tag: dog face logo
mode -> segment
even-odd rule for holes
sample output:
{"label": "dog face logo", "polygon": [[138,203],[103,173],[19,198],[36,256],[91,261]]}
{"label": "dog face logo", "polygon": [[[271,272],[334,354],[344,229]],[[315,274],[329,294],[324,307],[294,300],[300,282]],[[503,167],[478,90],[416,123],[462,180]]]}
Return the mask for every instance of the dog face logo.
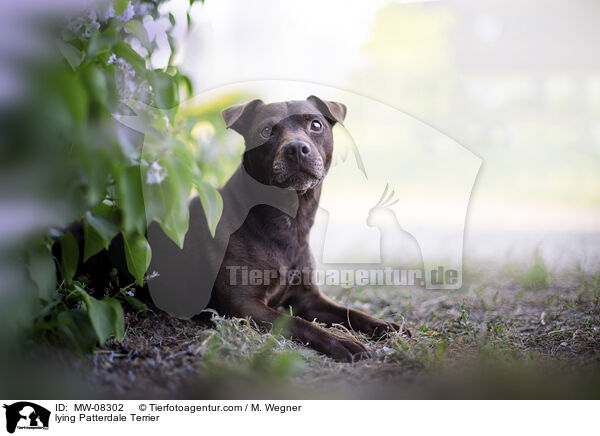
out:
{"label": "dog face logo", "polygon": [[43,407],[31,402],[21,401],[23,402],[17,402],[10,405],[2,405],[6,410],[6,428],[9,433],[14,433],[16,429],[48,429],[50,416],[51,412]]}

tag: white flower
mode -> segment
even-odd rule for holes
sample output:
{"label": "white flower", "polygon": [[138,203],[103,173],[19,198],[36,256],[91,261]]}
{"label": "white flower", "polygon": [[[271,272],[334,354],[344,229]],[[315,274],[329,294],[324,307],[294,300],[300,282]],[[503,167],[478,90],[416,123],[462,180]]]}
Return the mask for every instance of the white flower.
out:
{"label": "white flower", "polygon": [[139,16],[144,16],[149,15],[154,11],[155,5],[151,3],[143,2],[139,3],[134,4],[135,10],[135,14]]}
{"label": "white flower", "polygon": [[100,17],[99,17],[101,21],[107,21],[111,18],[115,17],[115,11],[112,2],[111,2],[107,4],[109,5],[101,5],[99,11]]}
{"label": "white flower", "polygon": [[146,182],[148,184],[160,184],[166,178],[167,174],[167,170],[163,167],[155,160],[150,166],[147,173]]}
{"label": "white flower", "polygon": [[166,114],[163,118],[163,121],[164,119],[166,125],[166,129],[170,128],[169,127],[169,119],[167,115]]}
{"label": "white flower", "polygon": [[126,83],[127,89],[131,95],[132,97],[137,87],[136,83],[130,80],[127,80]]}
{"label": "white flower", "polygon": [[114,64],[116,68],[115,75],[117,87],[120,96],[124,99],[133,98],[138,90],[138,87],[142,85],[142,84],[135,80],[136,74],[132,66],[123,58],[117,58],[114,54],[109,57],[108,64]]}
{"label": "white flower", "polygon": [[134,292],[132,291],[126,291],[125,293],[128,295],[133,297],[134,296]]}
{"label": "white flower", "polygon": [[83,18],[81,17],[77,17],[72,20],[71,20],[67,26],[69,31],[70,31],[75,34],[76,34],[80,31],[84,24]]}
{"label": "white flower", "polygon": [[70,20],[62,34],[68,39],[79,37],[89,38],[100,29],[100,24],[97,20],[97,15],[95,11],[91,10],[86,13]]}
{"label": "white flower", "polygon": [[125,10],[117,17],[119,21],[123,22],[127,22],[131,20],[134,17],[135,13],[133,5],[129,2]]}
{"label": "white flower", "polygon": [[157,277],[161,276],[160,275],[155,269],[152,273],[147,276],[147,279],[151,279]]}
{"label": "white flower", "polygon": [[93,10],[89,12],[87,17],[87,21],[85,25],[85,31],[83,32],[83,36],[87,38],[91,37],[92,35],[100,29],[100,24],[97,20],[97,16],[95,10],[94,12]]}

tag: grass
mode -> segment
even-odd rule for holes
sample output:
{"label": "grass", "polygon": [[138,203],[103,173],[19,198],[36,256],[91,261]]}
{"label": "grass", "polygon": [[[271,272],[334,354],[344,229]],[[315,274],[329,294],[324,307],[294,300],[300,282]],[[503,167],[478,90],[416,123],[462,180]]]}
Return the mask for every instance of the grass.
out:
{"label": "grass", "polygon": [[536,248],[533,254],[533,260],[529,266],[523,271],[518,273],[517,278],[520,285],[526,288],[533,289],[542,289],[548,286],[549,275],[546,264],[538,247]]}
{"label": "grass", "polygon": [[[427,291],[416,289],[375,288],[327,289],[327,293],[339,302],[388,320],[406,321],[415,336],[410,339],[397,335],[375,342],[358,333],[350,333],[369,348],[374,357],[352,364],[336,362],[275,333],[262,333],[255,329],[251,320],[216,317],[205,327],[191,321],[178,320],[152,310],[127,313],[127,335],[122,344],[110,340],[103,349],[98,349],[89,363],[92,370],[89,380],[103,396],[134,397],[238,398],[275,397],[328,398],[600,398],[600,273],[591,274],[575,269],[551,276],[538,253],[528,266],[510,271],[506,268],[479,268],[476,274],[464,274],[468,278],[462,291]],[[339,328],[340,334],[350,334]]]}

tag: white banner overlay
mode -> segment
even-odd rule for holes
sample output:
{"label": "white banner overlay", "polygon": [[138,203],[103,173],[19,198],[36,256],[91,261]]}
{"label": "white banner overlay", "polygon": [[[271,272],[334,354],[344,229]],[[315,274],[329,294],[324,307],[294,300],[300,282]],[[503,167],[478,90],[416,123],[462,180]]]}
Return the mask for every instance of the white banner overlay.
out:
{"label": "white banner overlay", "polygon": [[505,435],[514,433],[555,435],[574,434],[591,434],[597,432],[596,413],[600,405],[598,401],[320,401],[220,400],[198,401],[191,400],[173,401],[136,400],[118,401],[53,401],[3,400],[2,433],[19,435],[36,434],[35,430],[43,430],[43,434],[77,435],[138,434],[151,435],[180,434],[218,434],[262,434],[313,434],[317,435],[364,434],[416,434]]}

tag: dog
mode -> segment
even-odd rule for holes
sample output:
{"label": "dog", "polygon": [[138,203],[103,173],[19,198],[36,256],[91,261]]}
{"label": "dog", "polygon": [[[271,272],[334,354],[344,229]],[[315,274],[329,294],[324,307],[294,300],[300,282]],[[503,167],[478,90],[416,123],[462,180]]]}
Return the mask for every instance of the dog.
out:
{"label": "dog", "polygon": [[[336,123],[343,123],[347,109],[343,104],[310,96],[305,100],[265,104],[261,99],[224,109],[222,113],[226,126],[242,135],[246,144],[241,166],[246,173],[260,184],[276,187],[291,193],[297,202],[297,211],[294,217],[272,205],[259,204],[251,208],[241,227],[231,234],[220,269],[214,284],[212,303],[220,314],[235,317],[249,317],[261,327],[270,328],[282,317],[286,318],[287,331],[290,337],[337,360],[352,361],[369,355],[366,348],[358,341],[332,333],[311,321],[331,325],[338,324],[377,338],[393,332],[411,334],[396,323],[383,321],[356,310],[339,305],[324,296],[316,285],[300,281],[296,283],[282,283],[278,276],[267,284],[253,285],[231,285],[231,271],[239,271],[240,267],[263,271],[310,271],[314,269],[314,261],[309,248],[309,233],[315,219],[323,181],[331,165],[333,152],[333,128]],[[290,309],[290,314],[279,312],[277,308]]]}
{"label": "dog", "polygon": [[[311,96],[304,100],[266,104],[258,99],[222,110],[226,127],[243,135],[245,146],[241,164],[224,186],[219,190],[223,201],[223,213],[214,234],[210,232],[202,202],[197,195],[189,201],[189,228],[182,247],[177,246],[156,222],[149,223],[146,235],[152,250],[152,260],[148,270],[158,272],[146,283],[153,303],[159,308],[173,315],[185,318],[197,317],[207,307],[224,316],[250,318],[261,328],[270,329],[282,318],[288,336],[336,360],[352,361],[369,356],[367,349],[358,341],[334,333],[319,326],[315,321],[328,325],[340,325],[376,338],[395,332],[410,336],[410,331],[393,322],[387,322],[330,301],[303,273],[300,280],[288,280],[287,273],[312,271],[315,264],[309,248],[309,233],[315,219],[323,181],[333,160],[333,126],[344,121],[346,114],[345,105]],[[99,253],[84,264],[96,288],[102,289],[113,265],[131,282],[124,257],[123,241],[120,235],[111,242],[108,253]],[[243,271],[275,272],[268,279],[254,284],[235,275]],[[70,228],[81,247],[84,237],[81,222]]]}

